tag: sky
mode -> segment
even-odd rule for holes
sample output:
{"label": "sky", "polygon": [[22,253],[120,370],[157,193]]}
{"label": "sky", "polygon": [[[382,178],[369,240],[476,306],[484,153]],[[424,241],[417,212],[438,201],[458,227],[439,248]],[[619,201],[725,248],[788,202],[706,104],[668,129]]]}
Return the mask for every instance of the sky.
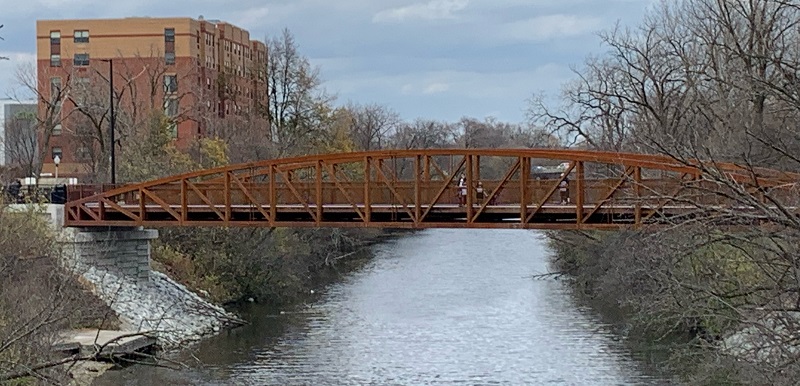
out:
{"label": "sky", "polygon": [[389,107],[407,120],[418,118],[452,121],[465,117],[484,118],[491,117],[508,122],[524,122],[527,102],[534,94],[543,94],[550,102],[556,99],[564,83],[574,78],[572,69],[580,66],[587,56],[602,54],[605,50],[596,34],[618,24],[636,26],[653,0],[235,0],[146,0],[124,1],[90,0],[0,0],[0,37],[0,55],[11,59],[0,61],[0,99],[20,92],[14,74],[19,66],[35,61],[35,20],[40,19],[81,18],[112,18],[138,16],[220,19],[249,30],[252,40],[278,36],[285,27],[291,31],[302,54],[318,67],[327,92],[337,97],[337,103],[375,103]]}

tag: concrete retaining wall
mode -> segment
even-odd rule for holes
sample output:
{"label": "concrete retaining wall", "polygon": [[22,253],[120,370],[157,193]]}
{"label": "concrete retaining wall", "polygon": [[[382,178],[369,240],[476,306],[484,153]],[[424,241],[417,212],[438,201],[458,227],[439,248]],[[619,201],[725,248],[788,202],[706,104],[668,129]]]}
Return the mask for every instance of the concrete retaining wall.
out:
{"label": "concrete retaining wall", "polygon": [[65,229],[62,243],[64,250],[63,256],[67,265],[77,272],[82,272],[92,267],[110,272],[122,277],[130,278],[140,282],[149,282],[151,269],[150,264],[151,241],[159,236],[157,230],[136,228],[124,228],[111,230],[81,229]]}

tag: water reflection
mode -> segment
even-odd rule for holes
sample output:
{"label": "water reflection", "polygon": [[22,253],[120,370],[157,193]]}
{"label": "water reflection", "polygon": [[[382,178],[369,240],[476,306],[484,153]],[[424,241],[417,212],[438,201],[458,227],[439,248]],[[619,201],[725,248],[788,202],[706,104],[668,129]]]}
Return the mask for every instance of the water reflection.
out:
{"label": "water reflection", "polygon": [[612,331],[584,308],[577,307],[562,283],[548,280],[532,280],[529,275],[546,272],[547,251],[542,237],[535,232],[507,230],[431,230],[375,248],[375,259],[366,267],[325,290],[311,306],[283,315],[267,309],[255,308],[250,316],[253,324],[203,343],[194,351],[203,365],[180,373],[134,367],[106,376],[101,384],[302,385],[405,385],[438,384],[489,385],[493,384],[642,385],[665,384],[662,380],[642,373]]}

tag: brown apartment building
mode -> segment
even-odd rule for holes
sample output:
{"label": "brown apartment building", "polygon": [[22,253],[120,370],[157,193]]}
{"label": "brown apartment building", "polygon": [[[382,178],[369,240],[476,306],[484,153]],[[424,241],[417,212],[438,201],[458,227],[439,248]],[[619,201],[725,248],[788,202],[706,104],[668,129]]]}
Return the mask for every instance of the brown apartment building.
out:
{"label": "brown apartment building", "polygon": [[146,112],[163,111],[171,134],[179,148],[206,134],[208,122],[232,114],[245,114],[266,103],[266,47],[262,42],[251,40],[248,31],[221,21],[187,18],[163,18],[134,17],[121,19],[37,20],[37,66],[40,115],[47,113],[48,104],[57,104],[60,114],[49,114],[58,117],[49,141],[42,141],[47,147],[42,173],[53,172],[55,155],[61,159],[59,173],[64,177],[85,175],[100,142],[98,133],[104,135],[102,141],[107,143],[110,84],[108,77],[112,61],[115,98],[118,148],[125,145],[125,141],[135,141],[135,126],[141,126]]}

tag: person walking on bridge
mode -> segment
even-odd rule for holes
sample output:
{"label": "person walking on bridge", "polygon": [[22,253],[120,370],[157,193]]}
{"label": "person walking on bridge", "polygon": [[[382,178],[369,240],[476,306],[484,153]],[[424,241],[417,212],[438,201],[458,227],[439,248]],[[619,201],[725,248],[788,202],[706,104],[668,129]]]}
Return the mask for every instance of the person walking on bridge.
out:
{"label": "person walking on bridge", "polygon": [[466,204],[466,193],[467,195],[466,179],[464,175],[462,174],[459,180],[458,187],[459,205],[461,206],[465,206]]}
{"label": "person walking on bridge", "polygon": [[569,203],[569,185],[568,178],[566,177],[565,176],[559,184],[560,198],[560,204],[563,205]]}

